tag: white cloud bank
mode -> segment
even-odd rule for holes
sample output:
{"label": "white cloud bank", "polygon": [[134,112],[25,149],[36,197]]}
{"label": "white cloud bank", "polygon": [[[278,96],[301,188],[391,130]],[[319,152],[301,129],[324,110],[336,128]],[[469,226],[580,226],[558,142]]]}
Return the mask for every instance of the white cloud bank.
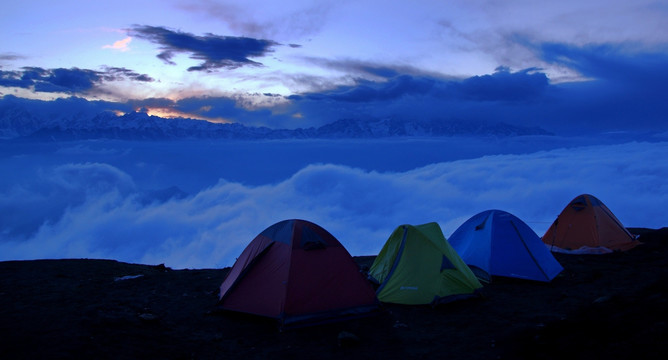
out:
{"label": "white cloud bank", "polygon": [[[146,202],[136,190],[132,177],[112,165],[96,163],[75,163],[57,166],[45,172],[37,185],[27,188],[15,186],[0,194],[0,213],[18,219],[36,212],[44,222],[37,231],[24,238],[13,233],[11,221],[0,222],[0,260],[51,258],[109,258],[121,261],[154,264],[162,263],[175,268],[198,268],[231,266],[246,245],[260,232],[277,221],[292,218],[301,218],[318,223],[339,239],[352,255],[376,255],[395,226],[406,223],[417,224],[433,221],[440,223],[447,237],[470,216],[487,209],[503,209],[525,220],[540,236],[569,201],[579,194],[590,193],[601,199],[626,226],[658,228],[668,225],[665,206],[668,202],[668,142],[594,146],[544,151],[526,155],[498,155],[435,164],[404,172],[374,172],[340,165],[322,164],[308,165],[283,182],[259,186],[248,186],[224,180],[191,196],[163,201]],[[61,215],[49,217],[48,209],[60,207]]]}

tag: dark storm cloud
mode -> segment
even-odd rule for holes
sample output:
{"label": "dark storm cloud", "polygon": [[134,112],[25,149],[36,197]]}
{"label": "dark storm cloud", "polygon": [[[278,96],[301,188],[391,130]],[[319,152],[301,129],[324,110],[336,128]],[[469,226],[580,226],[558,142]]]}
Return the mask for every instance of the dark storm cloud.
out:
{"label": "dark storm cloud", "polygon": [[174,109],[181,112],[194,114],[193,118],[199,118],[224,119],[239,123],[248,126],[254,126],[258,127],[263,126],[282,128],[287,125],[288,116],[284,115],[274,114],[270,109],[262,108],[249,109],[241,106],[239,99],[228,97],[205,97],[201,98],[195,97],[181,99],[175,102]]}
{"label": "dark storm cloud", "polygon": [[358,76],[354,85],[347,85],[324,91],[304,94],[295,98],[322,99],[356,102],[377,101],[396,99],[405,96],[433,96],[448,99],[455,99],[473,101],[526,101],[539,97],[550,84],[547,76],[534,67],[515,72],[511,72],[508,68],[498,67],[493,74],[472,77],[463,79],[443,76],[439,74],[430,74],[415,68],[405,66],[393,67],[365,62],[351,61],[335,61],[324,59],[315,59],[311,58],[310,61],[320,66]]}
{"label": "dark storm cloud", "polygon": [[93,88],[95,84],[100,82],[102,78],[100,73],[96,71],[83,69],[73,68],[69,69],[60,68],[50,70],[46,75],[40,78],[34,78],[34,90],[40,92],[53,92],[76,93],[85,92]]}
{"label": "dark storm cloud", "polygon": [[410,119],[500,121],[526,126],[539,126],[556,133],[584,133],[612,131],[668,131],[668,126],[665,117],[668,107],[665,95],[668,91],[668,55],[664,49],[643,50],[622,45],[575,46],[555,43],[525,44],[547,63],[553,63],[579,73],[586,81],[563,83],[551,83],[546,73],[537,67],[515,71],[500,66],[491,74],[458,79],[418,73],[404,68],[398,69],[351,62],[334,64],[322,59],[320,64],[339,68],[354,69],[354,73],[367,78],[357,80],[355,84],[322,91],[299,94],[292,97],[294,111],[299,111],[303,120],[329,122],[344,118],[368,118],[397,117]]}
{"label": "dark storm cloud", "polygon": [[104,67],[105,71],[103,76],[105,80],[112,81],[120,80],[126,78],[134,81],[145,82],[151,82],[156,81],[146,74],[140,74],[134,71],[125,68],[113,67]]}
{"label": "dark storm cloud", "polygon": [[349,74],[353,76],[365,77],[392,78],[402,74],[408,74],[412,75],[421,74],[425,74],[422,70],[408,66],[394,66],[380,65],[376,63],[347,59],[342,60],[336,59],[337,60],[321,58],[307,57],[304,59],[315,65],[317,65],[327,69],[339,71],[345,74]]}
{"label": "dark storm cloud", "polygon": [[4,71],[0,70],[0,86],[5,87],[13,87],[26,88],[30,87],[33,83],[33,81],[29,79],[24,79],[21,72],[17,71]]}
{"label": "dark storm cloud", "polygon": [[145,99],[137,99],[129,100],[127,104],[131,104],[133,108],[172,108],[174,105],[174,101],[170,99],[164,98],[147,98]]}
{"label": "dark storm cloud", "polygon": [[426,94],[432,89],[435,83],[435,79],[405,75],[401,75],[384,82],[379,82],[364,80],[360,80],[353,86],[342,86],[332,90],[324,92],[306,94],[302,96],[294,96],[293,99],[307,98],[313,100],[328,100],[363,103],[365,102],[390,100],[395,99],[408,94]]}
{"label": "dark storm cloud", "polygon": [[37,67],[24,67],[19,71],[0,71],[0,86],[11,87],[17,87],[29,89],[39,92],[60,92],[70,94],[85,93],[92,90],[97,86],[104,82],[128,79],[132,81],[147,82],[151,82],[155,80],[145,74],[140,74],[126,68],[110,67],[104,67],[104,71],[74,68],[67,69],[63,68],[49,69],[45,69]]}
{"label": "dark storm cloud", "polygon": [[332,90],[316,93],[310,93],[291,97],[294,99],[329,100],[351,102],[359,102],[382,101],[398,99],[407,96],[427,96],[440,98],[444,100],[495,101],[523,101],[533,99],[542,94],[549,84],[546,76],[535,69],[528,69],[517,72],[511,72],[504,68],[499,68],[494,74],[467,78],[462,80],[452,80],[423,75],[398,75],[395,70],[384,68],[375,69],[367,67],[366,72],[381,75],[388,78],[383,81],[358,80],[356,84],[351,86],[341,86]]}
{"label": "dark storm cloud", "polygon": [[641,50],[637,50],[629,46],[606,44],[591,45],[580,47],[559,43],[546,43],[534,46],[536,51],[542,59],[548,62],[563,65],[579,72],[585,76],[603,80],[614,80],[628,85],[653,86],[660,84],[667,86],[665,82],[668,78],[668,56],[667,49],[652,52]]}
{"label": "dark storm cloud", "polygon": [[25,57],[21,55],[13,53],[0,53],[0,61],[9,61],[20,60],[25,59]]}
{"label": "dark storm cloud", "polygon": [[222,68],[232,69],[244,66],[258,66],[263,64],[249,59],[251,58],[264,56],[272,51],[272,47],[279,44],[269,40],[240,37],[222,36],[208,33],[203,36],[198,36],[183,32],[171,30],[163,27],[145,26],[136,25],[128,31],[130,35],[150,41],[159,45],[161,52],[156,56],[167,63],[174,65],[173,57],[178,53],[188,53],[192,59],[201,60],[201,65],[190,67],[187,71],[211,71]]}
{"label": "dark storm cloud", "polygon": [[[295,112],[300,112],[302,121],[317,122],[311,126],[318,126],[344,118],[395,118],[415,120],[436,121],[464,120],[494,122],[500,121],[523,125],[537,126],[535,115],[522,113],[530,109],[534,111],[536,106],[549,90],[550,85],[545,74],[529,69],[513,73],[500,67],[494,74],[460,79],[455,79],[419,74],[403,74],[375,81],[359,80],[353,86],[343,86],[327,91],[308,93],[289,97]],[[381,67],[376,73],[391,76],[393,71]],[[373,68],[368,67],[367,73],[375,72]]]}
{"label": "dark storm cloud", "polygon": [[529,101],[541,97],[545,90],[549,86],[549,81],[546,75],[533,68],[527,69],[514,73],[505,68],[501,67],[494,73],[490,75],[476,76],[468,78],[460,82],[450,82],[455,89],[455,97],[477,101]]}
{"label": "dark storm cloud", "polygon": [[92,118],[102,112],[109,111],[114,111],[129,112],[134,110],[131,104],[114,102],[100,101],[89,101],[83,98],[73,96],[66,98],[60,98],[50,101],[46,101],[22,98],[11,95],[6,95],[0,98],[0,113],[13,109],[20,109],[35,117],[43,119],[49,119],[66,118],[76,116],[83,118]]}
{"label": "dark storm cloud", "polygon": [[577,71],[583,76],[593,80],[585,82],[555,85],[551,105],[560,112],[569,114],[582,123],[598,127],[605,126],[613,128],[652,128],[663,131],[668,130],[665,115],[668,111],[668,102],[664,96],[668,91],[668,54],[665,48],[653,51],[639,50],[629,46],[604,44],[579,47],[562,44],[548,43],[536,47],[538,53],[545,61],[566,66]]}
{"label": "dark storm cloud", "polygon": [[23,67],[21,72],[17,72],[21,77],[23,80],[27,80],[31,81],[36,80],[40,80],[48,76],[49,71],[42,68],[36,67]]}

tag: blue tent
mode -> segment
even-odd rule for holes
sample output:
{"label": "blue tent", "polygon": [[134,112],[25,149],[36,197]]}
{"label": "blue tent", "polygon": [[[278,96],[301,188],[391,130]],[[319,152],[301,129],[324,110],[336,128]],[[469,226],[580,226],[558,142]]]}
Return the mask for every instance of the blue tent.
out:
{"label": "blue tent", "polygon": [[499,210],[487,210],[472,217],[459,227],[448,240],[453,248],[481,280],[489,281],[492,275],[549,282],[560,273],[563,269],[539,237],[530,227],[517,217],[507,212]]}

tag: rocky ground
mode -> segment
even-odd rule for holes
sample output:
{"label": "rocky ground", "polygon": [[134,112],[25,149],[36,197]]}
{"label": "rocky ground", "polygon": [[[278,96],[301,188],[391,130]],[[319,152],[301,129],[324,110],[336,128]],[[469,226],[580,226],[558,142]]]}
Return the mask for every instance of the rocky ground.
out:
{"label": "rocky ground", "polygon": [[[624,253],[601,255],[554,254],[565,270],[549,284],[495,277],[484,289],[482,297],[433,307],[384,304],[377,316],[279,332],[275,322],[267,319],[219,311],[216,307],[218,288],[229,269],[174,270],[165,267],[122,263],[117,261],[81,259],[0,262],[0,359],[57,359],[61,358],[132,359],[213,359],[232,358],[255,359],[275,358],[306,359],[444,358],[450,359],[668,359],[665,343],[668,336],[668,228],[657,230],[631,228],[644,244]],[[360,266],[370,266],[373,256],[355,257]]]}

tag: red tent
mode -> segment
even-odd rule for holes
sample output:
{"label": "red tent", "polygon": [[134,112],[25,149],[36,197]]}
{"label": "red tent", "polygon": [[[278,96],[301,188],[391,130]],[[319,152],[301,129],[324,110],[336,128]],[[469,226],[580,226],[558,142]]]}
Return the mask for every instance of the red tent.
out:
{"label": "red tent", "polygon": [[346,249],[331,234],[321,227],[311,222],[293,219],[279,222],[269,227],[252,240],[237,260],[220,287],[220,304],[223,309],[259,315],[278,319],[282,327],[344,319],[350,317],[364,315],[378,309],[378,305],[373,288],[360,272],[358,267]]}
{"label": "red tent", "polygon": [[542,238],[543,242],[550,246],[552,251],[581,253],[604,253],[614,251],[627,251],[640,243],[628,231],[608,208],[598,199],[592,195],[584,194],[572,200],[563,210]]}

